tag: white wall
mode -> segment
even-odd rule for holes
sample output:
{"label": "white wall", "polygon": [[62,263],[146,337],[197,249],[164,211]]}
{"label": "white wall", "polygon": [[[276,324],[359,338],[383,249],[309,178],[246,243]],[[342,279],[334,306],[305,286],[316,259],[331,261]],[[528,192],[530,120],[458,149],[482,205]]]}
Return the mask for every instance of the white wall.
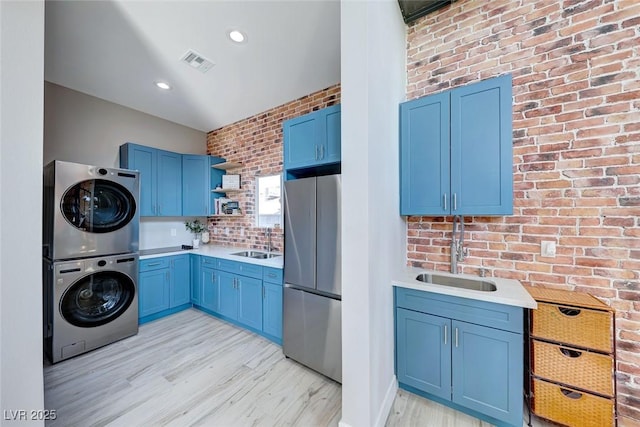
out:
{"label": "white wall", "polygon": [[[55,159],[102,166],[119,166],[119,146],[127,141],[181,153],[206,154],[206,133],[190,128],[76,91],[45,81],[44,146],[44,165]],[[140,248],[143,249],[188,244],[191,239],[185,231],[183,222],[174,218],[171,222],[164,219],[142,219],[140,227]],[[170,228],[176,228],[176,236],[170,236]]]}
{"label": "white wall", "polygon": [[396,394],[397,384],[394,373],[394,351],[392,271],[406,263],[406,224],[399,213],[399,139],[398,104],[405,100],[405,82],[406,28],[396,1],[364,2],[343,0],[341,12],[342,157],[343,217],[343,377],[341,426],[383,426]]}
{"label": "white wall", "polygon": [[45,82],[44,153],[44,165],[55,159],[102,166],[119,166],[119,146],[127,141],[181,153],[206,154],[206,133],[153,116],[54,84]]}
{"label": "white wall", "polygon": [[42,1],[17,2],[0,1],[0,303],[0,404],[3,416],[0,420],[0,425],[43,425],[42,421],[10,421],[4,411],[17,410],[38,410],[44,407],[43,387],[42,350],[41,220],[42,200],[43,78],[44,56],[44,5]]}
{"label": "white wall", "polygon": [[[169,247],[180,246],[184,244],[188,245],[192,245],[193,234],[185,229],[184,222],[187,220],[192,221],[197,217],[188,217],[182,218],[169,217],[165,218],[141,218],[140,223],[140,249],[145,249]],[[200,221],[206,225],[207,221],[205,217],[199,217]],[[172,230],[175,230],[175,236],[172,236]]]}

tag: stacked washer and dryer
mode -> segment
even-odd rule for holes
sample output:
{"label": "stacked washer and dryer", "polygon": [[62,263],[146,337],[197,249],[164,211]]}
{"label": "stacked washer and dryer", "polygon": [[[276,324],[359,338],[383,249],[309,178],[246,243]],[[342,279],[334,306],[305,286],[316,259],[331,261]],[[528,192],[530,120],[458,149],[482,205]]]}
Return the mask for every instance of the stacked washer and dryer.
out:
{"label": "stacked washer and dryer", "polygon": [[138,172],[123,169],[107,168],[54,160],[44,168],[43,257],[43,297],[44,343],[45,353],[53,364],[136,334],[138,330],[138,286],[139,213],[138,204],[140,180]]}

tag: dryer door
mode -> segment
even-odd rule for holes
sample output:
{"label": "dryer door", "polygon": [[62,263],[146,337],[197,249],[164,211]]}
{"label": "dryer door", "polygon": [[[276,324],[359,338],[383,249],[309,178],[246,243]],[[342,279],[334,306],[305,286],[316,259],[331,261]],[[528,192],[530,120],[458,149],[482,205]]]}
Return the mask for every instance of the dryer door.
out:
{"label": "dryer door", "polygon": [[106,233],[118,230],[130,223],[135,216],[136,204],[133,195],[124,187],[116,182],[99,179],[92,179],[80,182],[66,190],[61,201],[60,208],[65,219],[74,227],[80,230],[93,233]]}
{"label": "dryer door", "polygon": [[86,276],[73,283],[65,292],[60,301],[60,313],[65,320],[78,327],[94,327],[106,324],[116,319],[126,311],[134,299],[135,293],[135,284],[130,277],[122,273],[114,271],[101,271]]}

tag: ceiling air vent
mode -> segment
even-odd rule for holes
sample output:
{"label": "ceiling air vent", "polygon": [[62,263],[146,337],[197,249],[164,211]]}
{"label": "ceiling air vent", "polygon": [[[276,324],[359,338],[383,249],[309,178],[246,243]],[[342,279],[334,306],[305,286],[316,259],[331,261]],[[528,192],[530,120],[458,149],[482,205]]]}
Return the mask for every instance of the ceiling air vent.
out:
{"label": "ceiling air vent", "polygon": [[193,50],[188,50],[181,60],[193,68],[197,69],[203,73],[207,72],[207,71],[214,66],[213,62],[205,58],[201,55]]}

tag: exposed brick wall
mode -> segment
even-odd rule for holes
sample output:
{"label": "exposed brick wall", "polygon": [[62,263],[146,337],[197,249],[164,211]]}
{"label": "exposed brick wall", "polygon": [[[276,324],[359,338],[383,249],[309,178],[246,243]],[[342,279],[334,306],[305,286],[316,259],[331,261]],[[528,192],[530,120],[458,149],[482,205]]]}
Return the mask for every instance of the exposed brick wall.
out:
{"label": "exposed brick wall", "polygon": [[[460,0],[451,6],[424,17],[409,26],[407,45],[407,98],[411,99],[507,73],[513,75],[514,216],[491,218],[466,218],[465,242],[470,254],[462,264],[462,272],[476,274],[482,266],[493,276],[515,278],[526,284],[588,292],[601,298],[617,309],[618,387],[618,410],[624,418],[620,425],[640,425],[640,2],[600,0],[500,0],[494,1]],[[412,217],[408,220],[408,264],[438,270],[448,270],[452,218]],[[557,256],[551,259],[540,255],[541,240],[552,240],[558,243]]]}
{"label": "exposed brick wall", "polygon": [[[247,246],[256,249],[266,249],[267,242],[263,229],[257,228],[255,216],[256,176],[282,173],[283,163],[283,150],[282,121],[340,103],[340,85],[338,84],[283,105],[216,130],[207,133],[207,153],[244,164],[242,168],[229,172],[241,175],[241,186],[245,191],[232,198],[239,200],[245,216],[233,218],[209,218],[212,242],[219,244],[226,244]],[[281,226],[272,234],[272,242],[278,251],[283,251],[283,234]]]}

